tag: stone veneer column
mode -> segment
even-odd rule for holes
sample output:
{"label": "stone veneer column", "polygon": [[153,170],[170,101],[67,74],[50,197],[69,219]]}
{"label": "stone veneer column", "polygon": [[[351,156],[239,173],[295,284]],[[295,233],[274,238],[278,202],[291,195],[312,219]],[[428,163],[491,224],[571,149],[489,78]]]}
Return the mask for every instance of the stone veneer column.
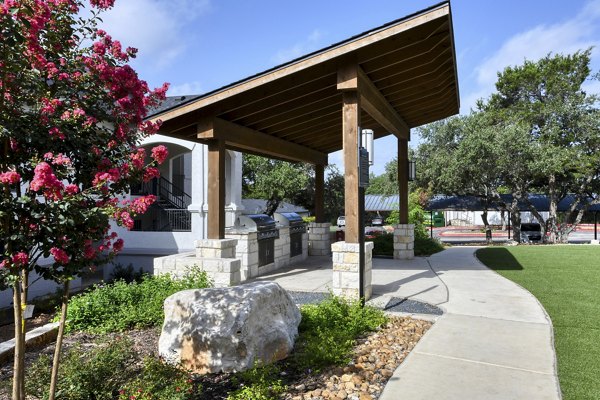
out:
{"label": "stone veneer column", "polygon": [[237,240],[237,245],[235,251],[235,257],[241,260],[241,280],[242,282],[254,277],[258,276],[258,249],[257,232],[244,232],[226,231],[226,238]]}
{"label": "stone veneer column", "polygon": [[[331,245],[333,253],[333,281],[332,283],[334,295],[342,296],[351,299],[359,299],[359,243],[336,242]],[[374,246],[373,242],[365,242],[365,267],[363,284],[364,296],[366,301],[372,296],[372,251]]]}
{"label": "stone veneer column", "polygon": [[414,259],[414,224],[399,224],[394,226],[394,235],[393,239],[394,253],[394,259]]}
{"label": "stone veneer column", "polygon": [[240,283],[241,279],[241,261],[235,258],[235,251],[237,240],[231,239],[203,239],[195,242],[196,248],[196,253],[185,253],[162,257],[158,257],[154,259],[154,274],[157,275],[168,273],[176,277],[183,277],[190,268],[196,267],[203,271],[205,271],[216,287],[234,286]]}
{"label": "stone veneer column", "polygon": [[308,237],[308,256],[322,256],[331,254],[331,240],[330,231],[331,223],[323,223],[311,222],[307,225],[309,230]]}

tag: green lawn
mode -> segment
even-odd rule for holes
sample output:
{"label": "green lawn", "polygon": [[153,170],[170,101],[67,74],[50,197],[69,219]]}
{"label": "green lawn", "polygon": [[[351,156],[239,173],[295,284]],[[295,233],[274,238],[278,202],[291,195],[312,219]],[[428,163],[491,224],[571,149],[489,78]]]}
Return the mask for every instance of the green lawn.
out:
{"label": "green lawn", "polygon": [[493,247],[477,250],[477,257],[486,265],[502,275],[526,288],[541,302],[553,321],[560,384],[565,400],[600,399],[600,246],[580,245],[564,245],[562,246],[539,246]]}

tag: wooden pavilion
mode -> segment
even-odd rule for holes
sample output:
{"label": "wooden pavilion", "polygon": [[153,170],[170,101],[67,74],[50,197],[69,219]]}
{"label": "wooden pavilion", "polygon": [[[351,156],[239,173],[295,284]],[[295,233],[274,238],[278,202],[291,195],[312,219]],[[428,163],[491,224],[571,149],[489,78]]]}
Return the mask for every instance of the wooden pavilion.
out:
{"label": "wooden pavilion", "polygon": [[324,169],[328,161],[328,154],[343,149],[345,185],[346,243],[359,243],[359,205],[358,152],[362,129],[373,129],[376,139],[392,134],[398,138],[398,177],[400,193],[400,223],[408,224],[408,144],[411,128],[451,116],[459,112],[459,95],[450,3],[445,2],[422,11],[358,35],[336,44],[204,95],[191,98],[183,103],[152,116],[153,120],[163,120],[161,133],[208,145],[208,239],[224,239],[225,233],[225,151],[229,149],[285,160],[308,162],[316,167],[316,222],[323,222]]}

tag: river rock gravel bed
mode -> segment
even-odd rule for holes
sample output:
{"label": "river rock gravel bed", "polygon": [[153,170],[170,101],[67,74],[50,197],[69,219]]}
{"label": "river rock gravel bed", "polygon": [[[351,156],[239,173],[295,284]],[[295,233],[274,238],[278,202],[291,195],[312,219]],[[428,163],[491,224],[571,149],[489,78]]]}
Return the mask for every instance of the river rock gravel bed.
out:
{"label": "river rock gravel bed", "polygon": [[317,375],[306,376],[295,384],[289,385],[288,392],[282,397],[287,400],[345,400],[374,400],[379,398],[387,382],[395,370],[399,366],[432,324],[431,322],[413,319],[408,317],[390,317],[389,322],[379,330],[359,339],[353,353],[352,361],[345,366],[328,369]]}

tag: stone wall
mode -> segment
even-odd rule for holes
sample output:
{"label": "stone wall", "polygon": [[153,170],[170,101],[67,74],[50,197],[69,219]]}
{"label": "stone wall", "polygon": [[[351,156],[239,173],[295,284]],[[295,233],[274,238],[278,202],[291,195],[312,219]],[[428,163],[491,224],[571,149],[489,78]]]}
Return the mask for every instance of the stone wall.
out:
{"label": "stone wall", "polygon": [[312,222],[307,225],[309,230],[308,237],[308,255],[313,256],[323,256],[331,254],[331,236],[330,231],[331,223],[320,223]]}
{"label": "stone wall", "polygon": [[235,257],[241,261],[241,280],[245,281],[251,278],[258,276],[259,272],[258,267],[258,250],[257,233],[255,232],[227,231],[225,236],[229,239],[233,239],[237,240],[237,245],[235,251]]}
{"label": "stone wall", "polygon": [[[340,296],[352,299],[359,299],[359,243],[336,242],[331,246],[333,254],[333,278],[332,285],[334,294]],[[365,254],[365,264],[363,286],[364,299],[367,300],[372,296],[372,251],[374,246],[373,242],[367,242],[364,244]]]}

